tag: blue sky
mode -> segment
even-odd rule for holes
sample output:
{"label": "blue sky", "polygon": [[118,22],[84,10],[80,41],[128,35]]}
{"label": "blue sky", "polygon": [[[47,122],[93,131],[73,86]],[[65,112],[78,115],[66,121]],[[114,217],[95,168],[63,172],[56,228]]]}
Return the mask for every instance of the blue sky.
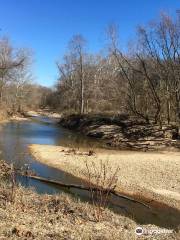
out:
{"label": "blue sky", "polygon": [[54,62],[62,58],[66,50],[67,44],[71,37],[75,34],[81,34],[87,39],[88,45],[88,50],[92,52],[98,52],[105,44],[105,29],[109,23],[117,23],[120,29],[120,33],[121,45],[124,46],[129,39],[134,37],[137,25],[149,23],[147,22],[158,17],[160,11],[165,11],[171,15],[174,15],[177,9],[180,9],[180,0],[127,0],[123,1],[113,0],[0,0],[0,20],[1,36],[5,35],[9,37],[14,45],[18,47],[25,47],[33,49],[35,62],[33,68],[37,83],[46,86],[53,86],[57,76],[57,70]]}

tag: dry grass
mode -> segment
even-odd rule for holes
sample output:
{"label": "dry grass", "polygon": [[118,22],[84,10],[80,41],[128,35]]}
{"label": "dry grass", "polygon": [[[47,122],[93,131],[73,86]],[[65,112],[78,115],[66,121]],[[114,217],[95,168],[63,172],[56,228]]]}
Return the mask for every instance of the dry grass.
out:
{"label": "dry grass", "polygon": [[[0,183],[0,239],[13,240],[19,239],[23,240],[27,239],[48,240],[73,239],[78,240],[102,239],[115,240],[119,239],[126,240],[130,239],[132,240],[137,238],[134,232],[137,225],[134,221],[126,217],[115,214],[107,209],[104,211],[103,218],[100,222],[95,222],[94,210],[94,206],[87,203],[82,203],[77,199],[73,198],[66,194],[54,195],[53,196],[47,195],[40,195],[29,189],[25,189],[21,186],[17,187],[15,197],[13,202],[11,202],[11,183],[6,182],[6,174],[1,174]],[[177,233],[176,233],[166,235],[166,234],[148,237],[148,239],[152,239],[167,240],[178,239]],[[4,171],[5,167],[1,168],[2,163],[1,161],[0,166],[1,173]],[[148,225],[145,228],[151,228],[156,226]],[[142,236],[141,239],[147,239],[146,236]]]}
{"label": "dry grass", "polygon": [[[103,215],[104,212],[109,203],[109,200],[111,192],[115,190],[118,179],[117,175],[118,175],[119,168],[117,167],[114,172],[112,171],[111,167],[107,162],[106,164],[101,161],[100,162],[99,167],[95,162],[91,162],[87,161],[86,164],[86,169],[84,173],[87,179],[87,183],[90,190],[91,199],[95,210],[95,216],[98,222],[102,219]],[[98,186],[96,190],[94,190],[94,186]]]}
{"label": "dry grass", "polygon": [[99,223],[95,222],[93,214],[94,212],[91,206],[77,201],[66,195],[52,196],[44,195],[40,196],[31,191],[28,191],[22,188],[17,188],[16,199],[14,204],[7,203],[0,208],[0,215],[1,219],[0,228],[0,236],[6,237],[6,239],[22,239],[26,237],[30,237],[27,239],[94,239],[119,239],[121,235],[125,239],[129,238],[129,237],[133,239],[134,235],[133,231],[135,228],[135,223],[125,218],[121,218],[108,211],[104,215],[104,220]]}

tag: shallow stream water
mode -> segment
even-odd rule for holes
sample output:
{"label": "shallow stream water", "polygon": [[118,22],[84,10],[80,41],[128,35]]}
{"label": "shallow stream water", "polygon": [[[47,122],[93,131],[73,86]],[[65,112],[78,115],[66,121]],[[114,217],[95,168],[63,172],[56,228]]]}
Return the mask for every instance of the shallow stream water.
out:
{"label": "shallow stream water", "polygon": [[[76,177],[59,170],[55,169],[40,163],[34,159],[34,157],[28,152],[28,144],[39,144],[58,145],[72,147],[72,146],[89,148],[90,149],[96,147],[102,147],[103,143],[99,141],[83,136],[82,135],[63,128],[58,125],[51,119],[47,117],[32,117],[30,121],[13,121],[1,126],[0,135],[0,140],[1,158],[5,160],[9,163],[13,163],[16,168],[23,168],[28,165],[30,169],[34,171],[39,176],[63,182],[67,184],[82,184],[82,180]],[[163,227],[176,228],[180,222],[180,212],[170,207],[158,203],[156,207],[152,207],[150,210],[143,206],[117,197],[112,196],[111,199],[110,208],[117,213],[133,218],[141,224],[150,223],[158,225]],[[50,184],[24,177],[19,176],[17,180],[25,187],[32,187],[39,193],[55,194],[57,193],[66,192],[74,195],[84,201],[91,200],[88,192],[83,190],[62,188],[55,184]]]}

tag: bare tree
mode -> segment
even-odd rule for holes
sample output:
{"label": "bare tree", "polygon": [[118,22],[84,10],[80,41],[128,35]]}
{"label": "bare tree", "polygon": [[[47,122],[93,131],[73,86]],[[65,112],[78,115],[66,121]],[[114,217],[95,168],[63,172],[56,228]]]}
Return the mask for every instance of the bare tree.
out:
{"label": "bare tree", "polygon": [[18,49],[13,47],[8,39],[2,38],[0,41],[0,104],[1,109],[8,114],[12,115],[18,113],[23,113],[26,108],[35,106],[37,107],[41,105],[42,88],[38,87],[33,84],[33,76],[31,70],[32,63],[32,59],[31,52],[26,49]]}
{"label": "bare tree", "polygon": [[0,100],[2,104],[3,98],[3,90],[10,80],[11,71],[15,69],[22,68],[24,64],[25,60],[25,56],[22,55],[20,51],[17,51],[12,48],[10,44],[8,39],[4,39],[0,40]]}
{"label": "bare tree", "polygon": [[73,37],[69,44],[69,48],[62,64],[58,62],[59,78],[54,95],[57,100],[53,100],[53,104],[60,106],[61,111],[65,111],[71,113],[81,113],[81,114],[93,112],[98,113],[113,113],[125,112],[142,119],[149,123],[153,122],[156,124],[169,123],[174,122],[179,124],[180,120],[180,25],[179,18],[173,19],[163,13],[158,20],[151,23],[144,27],[138,27],[137,37],[128,51],[122,51],[119,44],[118,30],[116,26],[112,25],[108,27],[109,48],[106,54],[90,54],[85,51],[85,41],[81,35],[77,35]]}

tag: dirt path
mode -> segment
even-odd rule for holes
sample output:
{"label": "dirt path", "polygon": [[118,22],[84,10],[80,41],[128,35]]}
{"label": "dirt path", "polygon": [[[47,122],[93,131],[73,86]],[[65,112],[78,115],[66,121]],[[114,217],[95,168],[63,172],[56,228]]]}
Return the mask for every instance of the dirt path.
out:
{"label": "dirt path", "polygon": [[58,146],[38,145],[30,145],[29,147],[31,152],[36,158],[39,161],[45,164],[65,171],[79,177],[86,179],[84,172],[86,171],[86,162],[88,162],[90,167],[92,161],[99,169],[100,165],[100,162],[106,163],[110,172],[114,172],[117,167],[119,167],[118,178],[117,191],[124,191],[134,195],[139,195],[163,202],[169,205],[180,209],[180,153],[172,152],[150,153],[127,151],[99,150],[94,156],[89,156],[78,150],[77,153],[69,152],[68,148]]}

